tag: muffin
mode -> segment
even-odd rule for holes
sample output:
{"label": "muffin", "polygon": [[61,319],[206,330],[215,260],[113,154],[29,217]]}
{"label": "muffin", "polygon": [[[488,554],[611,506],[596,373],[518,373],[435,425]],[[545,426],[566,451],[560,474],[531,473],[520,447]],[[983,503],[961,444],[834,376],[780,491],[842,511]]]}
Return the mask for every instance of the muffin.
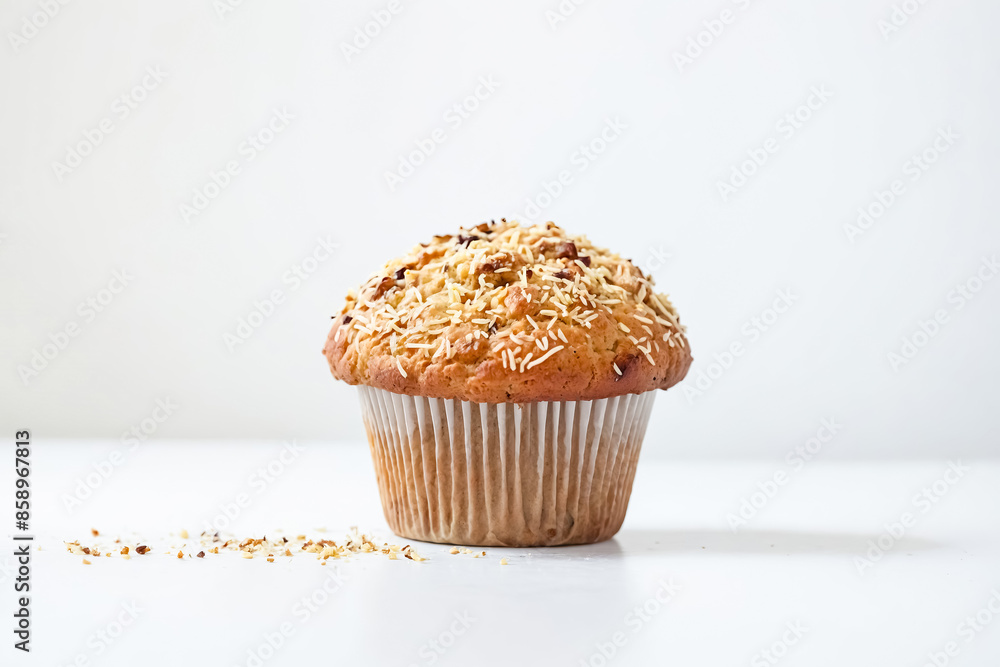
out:
{"label": "muffin", "polygon": [[553,223],[524,227],[506,219],[438,236],[385,265],[346,300],[329,333],[323,352],[334,377],[357,387],[386,520],[397,535],[424,541],[476,545],[535,546],[592,543],[613,537],[624,520],[640,448],[657,389],[667,389],[683,379],[693,359],[678,316],[668,297],[655,293],[652,281],[629,260],[591,244],[586,237],[569,235]]}

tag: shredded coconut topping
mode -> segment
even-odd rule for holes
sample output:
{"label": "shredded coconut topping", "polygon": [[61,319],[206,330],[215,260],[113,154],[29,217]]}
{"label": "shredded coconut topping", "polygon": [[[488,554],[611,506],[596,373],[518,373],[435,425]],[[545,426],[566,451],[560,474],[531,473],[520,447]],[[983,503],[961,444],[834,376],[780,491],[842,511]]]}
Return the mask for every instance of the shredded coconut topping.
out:
{"label": "shredded coconut topping", "polygon": [[[419,359],[442,361],[483,345],[499,355],[508,372],[522,373],[561,355],[571,354],[565,329],[591,329],[597,317],[615,318],[616,307],[627,306],[631,324],[645,335],[639,340],[625,322],[614,322],[638,357],[655,366],[652,336],[671,346],[687,344],[676,312],[666,296],[656,294],[652,278],[643,274],[631,261],[591,244],[585,236],[571,236],[552,223],[527,227],[503,219],[447,235],[435,236],[432,242],[419,245],[409,253],[388,263],[349,297],[341,315],[344,326],[335,334],[338,343],[345,334],[349,343],[366,341],[385,346],[393,355],[401,377],[418,368]],[[658,337],[649,326],[658,326],[668,330]],[[614,369],[619,376],[623,373],[616,363]]]}

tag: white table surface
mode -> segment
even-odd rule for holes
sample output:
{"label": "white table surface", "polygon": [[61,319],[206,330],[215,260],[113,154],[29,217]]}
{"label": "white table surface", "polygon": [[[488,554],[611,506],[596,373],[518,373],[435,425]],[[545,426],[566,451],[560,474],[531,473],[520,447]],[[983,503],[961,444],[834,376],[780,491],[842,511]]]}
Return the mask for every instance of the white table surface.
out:
{"label": "white table surface", "polygon": [[[196,536],[222,505],[244,491],[252,499],[230,531],[241,537],[303,534],[337,540],[352,525],[398,545],[413,541],[393,537],[384,522],[366,444],[299,443],[303,451],[264,489],[248,477],[279,454],[282,443],[234,443],[148,440],[132,451],[117,441],[48,441],[35,436],[33,460],[33,528],[42,551],[33,552],[33,652],[28,656],[13,650],[7,628],[2,665],[300,665],[317,657],[325,664],[426,665],[538,664],[817,665],[923,665],[953,641],[947,664],[975,667],[1000,665],[1000,612],[1000,591],[1000,463],[963,461],[968,468],[929,509],[912,497],[944,475],[948,462],[838,463],[816,460],[794,473],[748,524],[734,533],[726,519],[762,481],[791,468],[783,462],[640,462],[626,524],[614,540],[591,546],[538,549],[487,548],[485,558],[448,554],[445,546],[414,543],[429,560],[420,563],[367,554],[321,566],[313,557],[244,560],[232,553],[193,561],[162,554],[169,547],[181,547],[181,528]],[[87,566],[63,549],[62,539],[100,544],[117,535],[136,535],[155,549],[152,555],[134,559],[102,558]],[[122,450],[125,459],[79,508],[68,511],[62,497],[113,450]],[[897,522],[905,511],[915,518],[903,537],[862,574],[856,565],[886,523]],[[296,603],[320,590],[334,572],[343,580],[308,619]],[[13,610],[12,560],[5,548],[0,571],[4,618]],[[293,631],[277,650],[258,663],[249,655],[285,624]],[[115,619],[132,603],[139,608],[135,620],[118,633]],[[677,592],[665,604],[654,600],[662,581],[674,584]],[[11,465],[3,465],[0,489],[12,489]],[[601,655],[618,634],[619,645],[609,660]],[[117,635],[108,646],[97,637],[103,629]],[[979,613],[983,625],[961,625]],[[780,658],[761,654],[771,646]]]}

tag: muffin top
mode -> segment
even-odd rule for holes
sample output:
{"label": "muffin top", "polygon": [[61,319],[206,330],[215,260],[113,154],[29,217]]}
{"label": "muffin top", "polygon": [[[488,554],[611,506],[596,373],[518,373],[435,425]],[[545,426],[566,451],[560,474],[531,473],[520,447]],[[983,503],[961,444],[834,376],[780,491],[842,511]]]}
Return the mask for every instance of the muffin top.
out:
{"label": "muffin top", "polygon": [[653,282],[629,260],[591,244],[585,236],[570,236],[553,223],[526,227],[505,219],[435,237],[389,263],[349,296],[330,330],[323,352],[336,379],[404,394],[491,403],[597,399],[670,387],[684,378],[693,358],[676,311],[666,296],[654,293]]}

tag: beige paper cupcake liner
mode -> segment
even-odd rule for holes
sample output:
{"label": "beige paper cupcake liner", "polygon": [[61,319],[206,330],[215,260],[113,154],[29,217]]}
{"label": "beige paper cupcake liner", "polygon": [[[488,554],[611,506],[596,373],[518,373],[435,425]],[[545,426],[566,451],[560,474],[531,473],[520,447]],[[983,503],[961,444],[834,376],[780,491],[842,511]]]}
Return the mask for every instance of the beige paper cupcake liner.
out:
{"label": "beige paper cupcake liner", "polygon": [[540,402],[521,404],[483,404],[457,400],[407,396],[361,386],[360,399],[385,516],[392,530],[400,536],[426,541],[468,545],[513,546],[541,546],[591,543],[609,539],[618,531],[624,519],[642,441],[655,397],[655,391],[591,401]]}

